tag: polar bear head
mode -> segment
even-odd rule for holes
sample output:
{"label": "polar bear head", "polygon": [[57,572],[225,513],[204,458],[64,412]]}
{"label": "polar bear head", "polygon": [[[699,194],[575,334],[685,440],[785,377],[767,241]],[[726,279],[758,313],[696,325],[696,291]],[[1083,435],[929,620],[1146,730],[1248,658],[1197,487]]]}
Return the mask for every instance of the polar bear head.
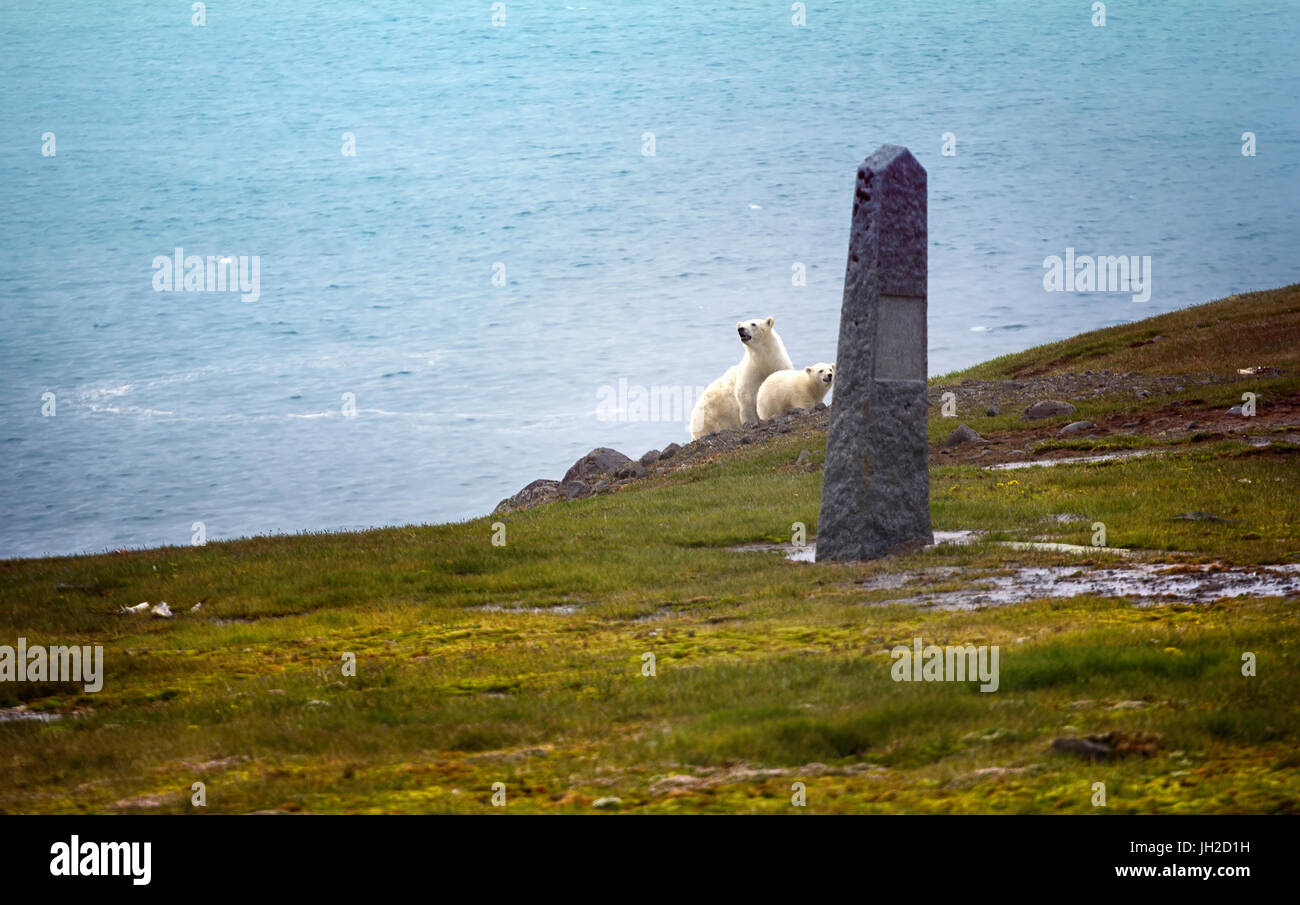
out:
{"label": "polar bear head", "polygon": [[834,364],[821,362],[806,367],[804,371],[805,377],[813,386],[813,391],[823,398],[830,389],[833,382],[834,372]]}
{"label": "polar bear head", "polygon": [[767,339],[774,336],[774,317],[768,317],[764,320],[759,319],[737,322],[736,326],[741,343],[747,346],[752,343],[759,346],[764,345]]}
{"label": "polar bear head", "polygon": [[826,361],[818,361],[818,363],[809,365],[809,367],[803,368],[803,372],[809,376],[809,379],[824,385],[823,394],[831,388],[831,383],[835,378],[835,365],[826,363]]}

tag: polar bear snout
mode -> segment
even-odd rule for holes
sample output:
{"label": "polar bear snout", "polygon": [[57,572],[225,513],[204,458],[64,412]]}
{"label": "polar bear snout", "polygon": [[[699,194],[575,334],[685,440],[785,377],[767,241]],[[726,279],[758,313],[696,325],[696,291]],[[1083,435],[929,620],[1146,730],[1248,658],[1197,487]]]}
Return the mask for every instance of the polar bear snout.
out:
{"label": "polar bear snout", "polygon": [[747,343],[752,339],[752,335],[746,327],[740,324],[737,328],[739,337],[742,343]]}

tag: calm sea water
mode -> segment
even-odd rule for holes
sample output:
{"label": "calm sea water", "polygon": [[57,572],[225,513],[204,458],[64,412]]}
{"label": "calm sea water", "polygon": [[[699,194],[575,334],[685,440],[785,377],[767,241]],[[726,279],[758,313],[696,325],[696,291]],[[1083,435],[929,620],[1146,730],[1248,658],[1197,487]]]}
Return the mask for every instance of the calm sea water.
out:
{"label": "calm sea water", "polygon": [[[792,26],[790,3],[505,3],[505,26],[493,27],[491,3],[209,3],[205,27],[191,25],[190,3],[6,2],[0,17],[0,557],[189,543],[199,521],[209,539],[475,517],[536,476],[556,476],[591,446],[610,445],[632,454],[687,438],[685,422],[601,420],[601,387],[702,386],[739,357],[734,320],[773,314],[797,365],[834,358],[855,166],[880,143],[906,144],[930,172],[930,373],[939,373],[1084,330],[1298,278],[1300,175],[1300,10],[1295,3],[1111,2],[1105,27],[1092,27],[1088,2],[808,2],[806,27]],[[1124,294],[1045,293],[1042,259],[1070,247],[1082,254],[1151,255],[1154,293],[1144,306]],[[187,254],[260,256],[260,299],[215,292],[154,292],[153,261],[181,246]],[[1257,157],[1241,155],[1244,131],[1256,133]],[[944,132],[955,134],[956,156],[940,154]],[[54,393],[55,416],[42,416],[44,393]],[[806,267],[806,286],[791,284],[795,264]]]}

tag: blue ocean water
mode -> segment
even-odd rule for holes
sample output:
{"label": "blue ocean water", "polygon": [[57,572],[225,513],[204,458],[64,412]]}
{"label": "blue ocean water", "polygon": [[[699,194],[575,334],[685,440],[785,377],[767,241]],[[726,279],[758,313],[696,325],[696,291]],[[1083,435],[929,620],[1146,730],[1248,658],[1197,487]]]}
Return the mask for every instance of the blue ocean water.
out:
{"label": "blue ocean water", "polygon": [[[1087,2],[809,2],[800,28],[789,3],[504,3],[505,24],[494,26],[492,3],[210,2],[201,28],[187,3],[6,2],[0,10],[0,557],[189,543],[200,521],[208,539],[476,517],[535,476],[558,477],[583,451],[605,444],[632,454],[687,438],[685,422],[608,419],[598,407],[603,387],[702,386],[740,357],[733,322],[772,314],[797,365],[834,358],[855,166],[880,143],[906,144],[930,172],[930,373],[939,373],[1071,334],[1238,292],[1296,282],[1300,188],[1300,9],[1295,2],[1111,2],[1099,28]],[[1152,257],[1152,297],[1043,291],[1043,258],[1066,251]],[[251,303],[230,292],[155,292],[153,260],[180,248],[195,256],[259,256],[261,297]],[[1255,133],[1257,156],[1242,156],[1243,132]],[[955,136],[955,156],[941,154],[944,132]]]}

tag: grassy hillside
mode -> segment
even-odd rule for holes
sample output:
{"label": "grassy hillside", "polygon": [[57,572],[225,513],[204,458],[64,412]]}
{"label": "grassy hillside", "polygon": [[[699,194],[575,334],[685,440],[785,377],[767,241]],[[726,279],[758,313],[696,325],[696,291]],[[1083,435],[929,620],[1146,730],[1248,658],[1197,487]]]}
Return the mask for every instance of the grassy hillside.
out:
{"label": "grassy hillside", "polygon": [[[610,494],[457,524],[273,538],[115,554],[0,563],[0,644],[104,644],[107,677],[100,694],[51,683],[0,683],[0,709],[62,715],[57,721],[0,721],[0,812],[490,812],[493,783],[505,783],[508,812],[593,812],[595,803],[626,812],[1297,812],[1300,808],[1299,622],[1294,599],[1252,597],[1138,607],[1125,597],[1077,596],[953,611],[898,602],[925,592],[969,589],[1025,567],[1067,566],[1071,572],[1155,562],[1184,571],[1300,562],[1300,454],[1285,424],[1203,438],[1154,436],[1159,456],[1011,471],[938,461],[938,442],[954,425],[935,411],[932,516],[936,530],[980,530],[977,538],[875,563],[815,565],[733,546],[788,543],[796,521],[815,535],[825,434],[807,425],[689,468],[653,475]],[[1217,335],[1203,368],[1222,377],[1245,359],[1284,371],[1255,381],[1267,398],[1290,398],[1299,301],[1297,287],[1231,299],[996,360],[943,383],[1085,368],[1180,374],[1201,369],[1186,335]],[[888,649],[919,636],[927,643],[1001,646],[1000,689],[981,694],[972,683],[895,683]],[[1084,414],[1129,419],[1188,399],[1172,390],[1163,396],[1100,395],[1078,402]],[[1126,756],[1095,762],[1050,750],[1053,738],[1114,732]],[[1069,551],[1005,545],[1051,541],[1088,546],[1095,521],[1107,525],[1107,548]],[[1212,384],[1194,390],[1207,412],[1239,398],[1241,386]],[[118,615],[121,606],[168,600],[175,619]],[[1012,411],[979,422],[990,440],[1022,429]],[[791,807],[793,782],[806,783],[807,809]],[[193,782],[206,783],[207,808],[190,806]],[[1243,651],[1257,655],[1258,675],[1241,676]],[[1107,806],[1093,806],[1093,782],[1106,782]],[[495,521],[505,523],[505,546],[492,545]],[[343,675],[344,654],[356,655],[356,676]],[[812,471],[794,465],[800,450],[811,452]],[[655,655],[655,676],[642,675],[646,654]],[[1222,520],[1174,518],[1198,510]]]}
{"label": "grassy hillside", "polygon": [[1150,375],[1195,373],[1233,375],[1240,369],[1259,367],[1294,371],[1300,364],[1300,283],[1273,290],[1244,294],[1101,330],[1012,354],[936,379],[943,384],[967,378],[990,379],[1021,378],[1083,370],[1139,371]]}

